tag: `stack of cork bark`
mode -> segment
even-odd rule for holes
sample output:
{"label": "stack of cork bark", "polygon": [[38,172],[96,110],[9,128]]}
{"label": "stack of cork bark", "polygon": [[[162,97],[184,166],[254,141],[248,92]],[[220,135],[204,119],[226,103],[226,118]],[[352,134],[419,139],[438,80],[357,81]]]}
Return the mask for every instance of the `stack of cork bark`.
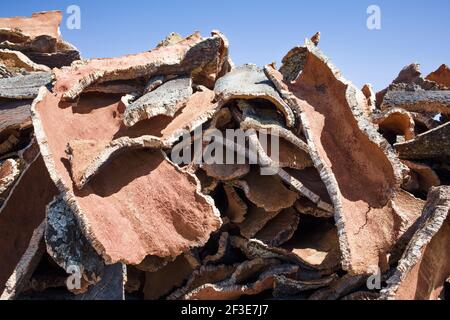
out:
{"label": "stack of cork bark", "polygon": [[[268,299],[449,299],[450,263],[450,161],[450,69],[445,65],[423,78],[417,63],[404,68],[390,86],[376,95],[369,84],[359,90],[342,75],[318,47],[319,35],[288,52],[278,70],[274,64],[259,67],[249,64],[235,67],[228,53],[229,42],[219,30],[204,38],[197,32],[185,38],[172,33],[151,51],[116,58],[81,60],[76,48],[62,40],[58,30],[62,15],[59,11],[35,14],[29,18],[0,18],[0,298],[4,299],[236,299],[248,297]],[[245,132],[244,140],[210,138],[211,133]],[[208,161],[206,154],[214,148],[214,158],[223,160],[219,148],[239,161]]]}

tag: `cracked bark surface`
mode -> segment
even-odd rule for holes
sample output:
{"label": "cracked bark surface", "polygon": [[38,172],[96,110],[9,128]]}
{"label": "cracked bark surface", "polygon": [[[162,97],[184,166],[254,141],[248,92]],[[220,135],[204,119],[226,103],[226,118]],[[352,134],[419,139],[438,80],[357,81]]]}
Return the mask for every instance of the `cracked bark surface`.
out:
{"label": "cracked bark surface", "polygon": [[[149,254],[167,257],[180,254],[195,243],[205,242],[211,232],[221,224],[212,201],[198,193],[196,180],[191,175],[184,173],[174,165],[168,162],[159,151],[151,152],[138,150],[122,153],[105,165],[110,168],[99,172],[91,182],[81,191],[74,190],[70,172],[66,167],[67,157],[65,151],[67,142],[88,137],[102,139],[94,134],[99,132],[99,119],[105,117],[103,134],[110,137],[114,134],[114,129],[120,128],[119,119],[110,120],[111,113],[116,111],[119,103],[114,102],[114,98],[98,99],[98,103],[102,105],[106,104],[107,108],[96,109],[91,98],[86,100],[92,112],[97,118],[92,121],[82,113],[78,114],[79,122],[75,125],[72,111],[58,107],[58,99],[43,91],[42,100],[37,100],[33,108],[34,125],[41,149],[45,151],[46,162],[53,179],[78,216],[85,234],[99,254],[109,263],[122,262],[132,264],[138,264]],[[138,234],[143,232],[141,225],[145,228],[155,229],[155,213],[165,211],[167,216],[156,225],[164,225],[169,221],[166,227],[173,228],[174,241],[163,240],[164,244],[153,238],[156,234],[147,234],[155,240],[140,240]],[[156,204],[165,198],[158,199],[157,193],[148,189],[161,187],[160,183],[148,184],[151,179],[172,181],[172,192],[182,195],[185,191],[187,197],[165,209]],[[105,220],[99,211],[92,209],[101,207],[103,203],[105,209],[112,213],[106,218],[112,230],[104,230]],[[193,215],[197,215],[200,220],[206,219],[204,224],[198,228],[194,226],[188,226]],[[182,213],[181,220],[171,226],[169,220],[178,218],[172,215],[171,211]],[[57,122],[60,129],[58,136],[46,135]],[[112,227],[121,221],[128,232]],[[85,126],[81,133],[77,128],[84,120]],[[148,206],[158,210],[153,212],[143,211]],[[74,109],[83,110],[83,102],[80,102]],[[130,244],[137,249],[132,252],[128,250]],[[61,117],[67,116],[66,127]],[[115,236],[119,242],[110,242]],[[113,176],[109,175],[111,170],[117,173]],[[185,221],[188,225],[182,226],[180,221]],[[149,193],[154,195],[148,199]],[[130,215],[131,212],[141,213]],[[104,221],[99,224],[94,221]],[[128,198],[127,203],[122,200]]]}
{"label": "cracked bark surface", "polygon": [[125,289],[124,287],[127,275],[125,267],[121,263],[117,263],[117,264],[106,266],[103,277],[101,281],[95,285],[89,288],[85,293],[75,296],[74,300],[99,300],[103,301],[110,300],[125,300]]}
{"label": "cracked bark surface", "polygon": [[[347,81],[319,48],[320,32],[287,53],[278,72],[274,63],[263,68],[248,64],[235,67],[229,55],[229,42],[219,30],[206,37],[196,33],[186,38],[172,32],[151,51],[114,58],[79,60],[79,51],[61,38],[58,31],[63,13],[53,12],[0,20],[0,261],[0,299],[68,299],[72,300],[177,299],[276,299],[315,300],[436,299],[448,297],[448,221],[450,170],[447,150],[448,68],[445,64],[424,79],[417,63],[406,66],[386,89],[376,94],[368,83],[359,89]],[[244,164],[200,163],[219,151],[199,153],[198,145],[223,147]],[[226,139],[201,137],[197,134],[226,133],[231,129],[245,132],[244,145]],[[65,283],[72,266],[81,267],[81,288],[71,289]],[[380,272],[381,288],[369,290],[368,281],[375,270]],[[178,160],[192,154],[193,159]]]}
{"label": "cracked bark surface", "polygon": [[[300,114],[303,130],[312,151],[313,162],[326,186],[334,205],[344,269],[356,274],[366,273],[370,265],[383,265],[383,255],[387,255],[397,240],[392,237],[398,227],[391,222],[396,219],[396,214],[391,207],[397,189],[402,178],[402,166],[387,142],[379,135],[364,114],[363,108],[367,103],[363,94],[342,77],[321,51],[307,41],[305,45],[307,53],[301,75],[294,83],[284,84],[276,71],[266,67],[272,81],[278,82],[277,88],[284,90],[288,100]],[[359,167],[356,163],[364,163],[364,167]],[[366,188],[370,185],[371,189]]]}

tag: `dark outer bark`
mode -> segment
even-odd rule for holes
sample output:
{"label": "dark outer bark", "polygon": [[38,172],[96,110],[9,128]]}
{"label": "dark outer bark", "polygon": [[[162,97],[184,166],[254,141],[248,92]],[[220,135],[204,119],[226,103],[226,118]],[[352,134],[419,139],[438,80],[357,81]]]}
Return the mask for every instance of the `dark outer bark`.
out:
{"label": "dark outer bark", "polygon": [[390,91],[385,95],[381,109],[386,109],[390,107],[399,107],[411,111],[421,111],[443,113],[447,114],[450,113],[450,91],[429,91],[420,90],[416,91]]}
{"label": "dark outer bark", "polygon": [[448,161],[450,157],[450,122],[434,129],[426,132],[418,136],[413,140],[404,143],[396,144],[395,147],[401,159],[410,159],[421,160],[428,159]]}
{"label": "dark outer bark", "polygon": [[28,75],[24,76],[20,75],[15,77],[0,79],[0,98],[15,99],[34,99],[38,94],[40,87],[45,86],[51,84],[52,78],[51,73],[42,72],[38,72]]}

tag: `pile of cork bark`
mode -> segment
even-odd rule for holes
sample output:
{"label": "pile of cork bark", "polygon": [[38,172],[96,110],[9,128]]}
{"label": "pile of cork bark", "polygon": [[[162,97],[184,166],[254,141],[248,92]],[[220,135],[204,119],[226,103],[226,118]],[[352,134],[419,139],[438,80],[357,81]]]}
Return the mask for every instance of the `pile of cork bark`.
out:
{"label": "pile of cork bark", "polygon": [[[195,33],[185,38],[172,33],[151,51],[116,58],[81,60],[77,49],[62,40],[58,30],[62,15],[55,11],[35,14],[28,18],[0,18],[0,295],[4,299],[237,299],[250,296],[261,299],[444,299],[449,297],[450,265],[450,160],[450,70],[445,64],[424,79],[416,63],[405,68],[387,89],[375,94],[369,84],[360,89],[348,82],[318,47],[320,34],[288,52],[278,70],[273,63],[262,68],[252,65],[234,66],[228,54],[228,40],[217,30],[208,38]],[[193,146],[197,143],[206,147],[218,142],[247,161],[230,164],[201,162]],[[248,131],[243,149],[234,141],[210,141],[193,133],[232,130]],[[173,159],[174,151],[186,137],[186,132],[194,137],[181,149],[184,155],[193,153],[192,161],[180,163]],[[263,143],[267,139],[279,142],[276,154]],[[262,173],[274,168],[272,175]]]}

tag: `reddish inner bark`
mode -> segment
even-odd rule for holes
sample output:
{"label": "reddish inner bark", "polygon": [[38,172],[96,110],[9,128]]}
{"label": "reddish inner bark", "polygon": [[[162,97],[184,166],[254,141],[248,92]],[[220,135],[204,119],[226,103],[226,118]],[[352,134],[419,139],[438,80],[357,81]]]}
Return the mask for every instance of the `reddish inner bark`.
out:
{"label": "reddish inner bark", "polygon": [[[348,103],[346,97],[347,85],[339,81],[329,68],[313,54],[309,54],[306,61],[301,77],[294,83],[290,85],[290,89],[298,98],[303,99],[300,103],[308,119],[314,141],[321,158],[331,169],[338,183],[340,200],[342,204],[342,212],[345,231],[348,235],[348,245],[350,252],[351,268],[356,272],[364,272],[368,265],[385,261],[385,256],[392,244],[394,214],[388,206],[388,202],[396,185],[393,169],[387,157],[379,147],[374,143],[361,131]],[[367,103],[362,94],[358,102],[362,104]]]}

